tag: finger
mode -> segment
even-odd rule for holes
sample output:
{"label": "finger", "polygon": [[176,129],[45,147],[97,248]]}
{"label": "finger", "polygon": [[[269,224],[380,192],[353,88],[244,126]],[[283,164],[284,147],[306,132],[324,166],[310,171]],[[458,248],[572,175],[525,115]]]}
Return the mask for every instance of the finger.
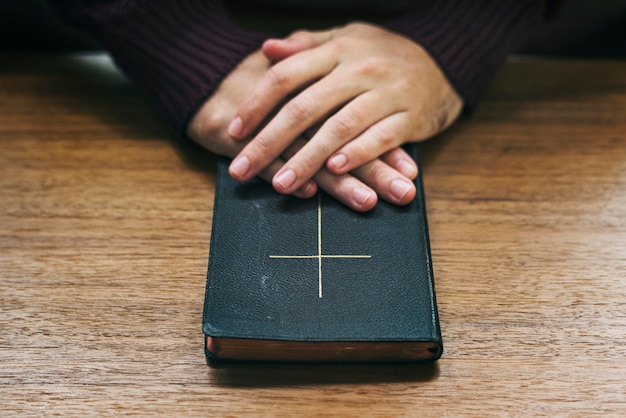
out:
{"label": "finger", "polygon": [[332,38],[335,30],[315,31],[297,31],[293,33],[286,38],[280,39],[271,38],[265,41],[262,46],[262,51],[267,58],[273,62],[277,62],[299,52],[318,46]]}
{"label": "finger", "polygon": [[[249,94],[239,105],[235,116],[229,126],[228,131],[229,135],[235,139],[243,139],[250,135],[272,111],[280,105],[288,97],[331,71],[336,66],[336,60],[332,55],[313,49],[290,57],[273,65],[255,86]],[[308,106],[301,109],[306,112]],[[300,109],[295,107],[296,112]]]}
{"label": "finger", "polygon": [[322,168],[314,177],[314,179],[318,186],[334,197],[345,205],[354,210],[360,212],[365,212],[374,208],[379,198],[373,189],[357,178],[349,174],[337,176]]}
{"label": "finger", "polygon": [[354,170],[352,174],[362,182],[370,186],[380,198],[396,205],[404,205],[409,203],[414,199],[416,192],[415,184],[408,178],[378,158]]}
{"label": "finger", "polygon": [[[379,120],[395,110],[395,104],[391,101],[385,101],[377,100],[379,94],[372,92],[358,94],[361,87],[357,85],[344,91],[349,83],[341,84],[341,77],[330,75],[300,95],[309,95],[314,98],[306,100],[320,100],[324,99],[336,105],[344,103],[354,95],[359,94],[328,119],[305,146],[291,158],[285,164],[274,179],[275,187],[282,188],[282,193],[290,193],[312,177],[325,163],[330,156],[338,149],[356,138]],[[332,163],[338,167],[341,162],[336,157]],[[298,123],[288,119],[283,122],[290,125]],[[277,133],[288,128],[277,125]],[[342,87],[332,90],[332,86],[342,85]],[[344,170],[338,174],[345,174],[350,170]],[[377,158],[379,155],[372,155],[369,159]],[[396,140],[394,146],[399,145],[399,140]],[[325,90],[333,91],[326,94]],[[329,86],[323,89],[323,85]]]}
{"label": "finger", "polygon": [[[249,180],[285,150],[298,136],[334,111],[337,107],[362,93],[363,87],[359,81],[331,73],[318,82],[310,86],[286,103],[266,124],[256,136],[240,153],[230,166],[232,176],[241,181]],[[320,145],[316,148],[319,153],[308,151],[300,154],[296,162],[292,163],[275,178],[274,185],[283,193],[289,194],[299,187],[324,165],[325,159],[343,143],[336,144],[335,134],[324,141],[315,140],[319,133],[312,139]],[[353,132],[345,132],[348,125],[361,129],[371,121],[357,113],[360,106],[358,102],[338,117],[333,117],[337,122],[331,123],[335,130],[342,131],[341,135],[351,139]]]}
{"label": "finger", "polygon": [[[278,158],[269,165],[266,169],[259,173],[259,177],[267,182],[271,184],[271,180],[279,169],[284,165],[284,159]],[[304,185],[292,193],[293,196],[301,198],[309,198],[315,195],[318,189],[316,184],[312,181],[308,181]]]}
{"label": "finger", "polygon": [[410,155],[400,146],[381,155],[380,159],[387,164],[409,179],[414,180],[417,176],[418,172],[418,168],[416,163]]}
{"label": "finger", "polygon": [[[320,189],[321,188],[341,202],[345,205],[356,211],[362,212],[372,210],[377,202],[378,198],[375,191],[361,181],[350,174],[346,174],[338,176],[330,173],[326,169],[322,169],[314,175],[315,182]],[[306,140],[302,139],[298,139],[287,149],[283,155],[283,159],[290,159],[300,149],[306,144]]]}
{"label": "finger", "polygon": [[280,61],[294,54],[302,51],[308,49],[305,43],[290,42],[285,39],[267,39],[262,46],[262,53],[273,63]]}
{"label": "finger", "polygon": [[408,140],[406,137],[406,112],[399,112],[391,115],[372,125],[358,137],[347,143],[328,158],[326,166],[329,171],[336,174],[342,174],[350,171],[376,158],[397,147]]}

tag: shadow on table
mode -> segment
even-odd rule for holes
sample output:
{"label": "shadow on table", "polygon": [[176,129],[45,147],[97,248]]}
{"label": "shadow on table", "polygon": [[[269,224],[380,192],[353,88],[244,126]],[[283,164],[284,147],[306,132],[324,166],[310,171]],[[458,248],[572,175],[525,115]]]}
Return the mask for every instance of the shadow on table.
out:
{"label": "shadow on table", "polygon": [[94,53],[81,53],[15,54],[16,60],[8,60],[0,64],[0,73],[18,73],[25,78],[36,78],[39,82],[24,83],[20,88],[28,87],[36,90],[32,96],[43,100],[52,99],[56,107],[63,107],[67,114],[79,115],[84,118],[98,120],[100,125],[107,127],[107,134],[139,140],[154,141],[171,141],[183,161],[194,171],[206,171],[210,176],[214,171],[216,157],[200,146],[187,139],[180,138],[167,123],[155,104],[117,68],[109,56],[101,52]]}
{"label": "shadow on table", "polygon": [[225,362],[207,360],[210,367],[211,378],[217,385],[227,387],[247,387],[251,388],[266,387],[320,385],[341,384],[363,384],[415,382],[426,382],[436,380],[439,376],[439,362],[413,363],[350,364],[304,364]]}

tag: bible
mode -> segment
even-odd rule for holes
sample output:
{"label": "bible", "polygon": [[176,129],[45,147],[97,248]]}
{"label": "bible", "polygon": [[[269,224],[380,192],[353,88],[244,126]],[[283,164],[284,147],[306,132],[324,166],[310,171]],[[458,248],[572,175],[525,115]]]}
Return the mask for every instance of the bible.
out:
{"label": "bible", "polygon": [[[211,359],[247,361],[308,362],[380,362],[437,360],[443,352],[435,293],[421,171],[416,180],[417,194],[412,203],[400,207],[380,201],[372,211],[365,213],[354,212],[323,192],[310,200],[277,194],[269,184],[257,179],[244,183],[237,182],[228,175],[228,159],[219,159],[217,171],[217,179],[203,317],[206,355]],[[417,144],[406,148],[417,161]]]}

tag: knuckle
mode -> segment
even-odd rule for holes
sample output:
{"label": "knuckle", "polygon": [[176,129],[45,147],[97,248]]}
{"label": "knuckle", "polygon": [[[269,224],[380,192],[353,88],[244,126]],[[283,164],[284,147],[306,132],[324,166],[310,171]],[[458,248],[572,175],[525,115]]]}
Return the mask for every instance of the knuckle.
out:
{"label": "knuckle", "polygon": [[448,119],[446,111],[435,104],[428,106],[424,104],[415,104],[411,112],[414,117],[411,122],[412,139],[419,140],[423,140],[433,136],[445,129]]}
{"label": "knuckle", "polygon": [[354,48],[354,46],[351,40],[344,37],[337,37],[330,42],[328,46],[332,49],[334,53],[339,54],[343,54],[341,53],[347,52]]}
{"label": "knuckle", "polygon": [[431,120],[430,131],[430,135],[428,136],[433,136],[440,132],[445,128],[446,122],[444,117],[436,117],[438,118],[434,118]]}
{"label": "knuckle", "polygon": [[349,137],[354,136],[357,132],[358,121],[354,114],[346,113],[345,114],[339,115],[332,119],[331,132],[336,136],[340,138]]}
{"label": "knuckle", "polygon": [[357,141],[355,141],[350,144],[349,150],[346,150],[346,153],[349,153],[351,163],[358,166],[372,159],[370,156],[370,151],[366,145],[367,144]]}
{"label": "knuckle", "polygon": [[415,92],[419,91],[419,86],[417,86],[413,80],[410,80],[406,77],[397,77],[394,81],[393,85],[391,87],[394,91],[401,92],[407,92],[405,93]]}
{"label": "knuckle", "polygon": [[362,60],[359,65],[356,72],[360,75],[369,76],[378,76],[385,73],[389,67],[388,62],[383,58],[379,56],[374,55]]}
{"label": "knuckle", "polygon": [[192,138],[197,139],[203,137],[206,130],[204,121],[198,120],[201,118],[196,118],[191,121],[188,125],[186,131],[186,135]]}
{"label": "knuckle", "polygon": [[305,154],[299,157],[300,163],[300,168],[303,173],[313,173],[319,170],[322,165],[314,155],[309,154]]}
{"label": "knuckle", "polygon": [[301,177],[310,177],[312,176],[321,169],[325,162],[323,148],[315,148],[305,147],[308,149],[303,149],[297,153],[293,160],[297,171],[299,172]]}
{"label": "knuckle", "polygon": [[302,121],[307,120],[311,113],[311,107],[309,103],[308,99],[302,96],[298,96],[291,100],[285,105],[284,109],[292,119],[298,121]]}
{"label": "knuckle", "polygon": [[365,162],[370,160],[373,159],[369,156],[371,151],[369,146],[364,142],[360,142],[353,145],[355,145],[355,155],[359,160],[361,162]]}
{"label": "knuckle", "polygon": [[433,114],[423,120],[422,125],[422,134],[420,139],[425,139],[435,135],[444,129],[445,123],[445,118],[441,115],[437,114]]}
{"label": "knuckle", "polygon": [[[240,103],[235,114],[240,117],[244,124],[249,125],[256,122],[261,111],[257,101],[246,100]],[[225,127],[229,125],[230,121],[224,123]]]}
{"label": "knuckle", "polygon": [[277,64],[269,68],[266,75],[269,84],[274,88],[283,89],[288,83],[290,78],[288,74],[281,65]]}
{"label": "knuckle", "polygon": [[270,140],[269,136],[260,134],[255,138],[254,142],[256,150],[255,151],[256,154],[261,156],[264,158],[273,155],[274,148],[273,145],[273,141]]}
{"label": "knuckle", "polygon": [[382,173],[381,167],[379,164],[375,164],[369,163],[371,164],[364,165],[363,167],[365,171],[364,174],[365,178],[369,179],[369,181],[373,182],[376,180],[380,179]]}
{"label": "knuckle", "polygon": [[225,125],[226,127],[226,120],[220,112],[200,111],[190,122],[187,127],[186,134],[190,137],[196,140],[203,140],[223,134],[222,130]]}
{"label": "knuckle", "polygon": [[376,138],[379,145],[383,149],[387,150],[394,147],[397,142],[397,135],[391,130],[387,127],[383,126],[378,126],[376,130]]}

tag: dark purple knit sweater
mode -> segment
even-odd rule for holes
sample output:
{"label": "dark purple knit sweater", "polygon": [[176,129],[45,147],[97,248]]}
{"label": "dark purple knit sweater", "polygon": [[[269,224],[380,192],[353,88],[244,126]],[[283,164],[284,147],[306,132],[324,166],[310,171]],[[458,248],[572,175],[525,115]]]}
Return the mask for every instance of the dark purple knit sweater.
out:
{"label": "dark purple knit sweater", "polygon": [[[244,30],[232,23],[220,0],[49,0],[55,9],[68,21],[95,35],[111,54],[121,69],[156,100],[176,130],[183,136],[187,124],[194,113],[212,93],[227,74],[244,58],[259,47],[268,36]],[[547,0],[417,0],[401,17],[383,26],[408,37],[420,44],[433,56],[468,106],[473,106],[481,92],[497,69],[524,39],[531,28],[545,18],[552,3]]]}

